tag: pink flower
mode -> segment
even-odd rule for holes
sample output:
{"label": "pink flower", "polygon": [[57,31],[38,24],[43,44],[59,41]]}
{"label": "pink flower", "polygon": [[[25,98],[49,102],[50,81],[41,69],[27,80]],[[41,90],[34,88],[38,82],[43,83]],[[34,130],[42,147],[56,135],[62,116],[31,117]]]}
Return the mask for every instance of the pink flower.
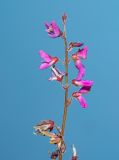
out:
{"label": "pink flower", "polygon": [[39,69],[41,69],[42,70],[47,68],[51,66],[56,63],[59,59],[56,57],[52,57],[46,53],[42,50],[40,50],[39,53],[40,57],[45,61],[40,65]]}
{"label": "pink flower", "polygon": [[77,53],[76,52],[77,56],[78,56],[83,59],[86,59],[87,58],[87,54],[88,48],[87,46],[82,49],[79,49]]}
{"label": "pink flower", "polygon": [[80,80],[84,77],[85,73],[85,68],[83,64],[78,64],[80,65],[76,64],[75,65],[78,70],[78,74],[76,79],[79,80]]}
{"label": "pink flower", "polygon": [[61,82],[62,81],[65,74],[63,73],[58,69],[54,66],[51,66],[52,75],[53,76],[48,79],[51,81],[55,80]]}
{"label": "pink flower", "polygon": [[72,54],[72,58],[74,61],[82,59],[86,59],[87,58],[87,54],[88,48],[87,46],[82,49],[79,49],[76,53]]}
{"label": "pink flower", "polygon": [[84,65],[82,64],[80,59],[78,58],[77,57],[74,53],[72,56],[73,61],[74,59],[75,66],[78,70],[83,69],[85,69]]}
{"label": "pink flower", "polygon": [[72,151],[73,149],[72,160],[78,160],[76,149],[73,144]]}
{"label": "pink flower", "polygon": [[91,91],[91,86],[92,88],[93,83],[91,83],[90,86],[84,86],[78,91],[82,94],[86,94]]}
{"label": "pink flower", "polygon": [[48,22],[45,23],[46,29],[46,31],[51,38],[56,38],[61,36],[62,34],[62,33],[57,25],[55,21],[53,21],[49,24]]}
{"label": "pink flower", "polygon": [[79,80],[80,80],[84,77],[85,73],[85,68],[83,64],[81,62],[81,58],[85,59],[87,56],[87,49],[89,48],[85,47],[84,48],[80,50],[79,48],[79,51],[74,54],[72,54],[72,58],[74,61],[76,68],[79,70],[78,75],[76,79]]}
{"label": "pink flower", "polygon": [[35,133],[37,134],[41,134],[45,131],[52,131],[54,127],[54,121],[50,120],[45,120],[41,122],[34,127],[35,129]]}
{"label": "pink flower", "polygon": [[90,86],[83,86],[78,92],[74,92],[72,95],[73,97],[77,99],[80,104],[82,108],[87,108],[87,106],[88,106],[86,101],[84,97],[82,97],[82,95],[88,93],[91,89],[92,84],[91,82]]}
{"label": "pink flower", "polygon": [[93,85],[93,81],[89,80],[81,80],[73,79],[72,81],[72,85],[73,84],[76,86],[92,86]]}
{"label": "pink flower", "polygon": [[76,79],[79,80],[80,80],[84,77],[85,73],[85,66],[82,64],[80,59],[74,61],[75,65],[75,66],[78,70],[78,75]]}

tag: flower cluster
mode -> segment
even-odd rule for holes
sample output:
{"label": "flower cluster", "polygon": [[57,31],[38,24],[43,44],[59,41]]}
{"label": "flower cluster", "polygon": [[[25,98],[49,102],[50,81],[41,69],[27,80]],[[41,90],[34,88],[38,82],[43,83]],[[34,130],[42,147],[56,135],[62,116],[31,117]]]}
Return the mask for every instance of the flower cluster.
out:
{"label": "flower cluster", "polygon": [[[53,153],[48,153],[50,154],[50,158],[53,160],[57,159],[59,156],[59,160],[62,160],[62,156],[65,151],[66,151],[66,147],[63,136],[64,136],[64,131],[66,119],[67,111],[68,106],[71,105],[72,99],[76,99],[79,103],[82,108],[87,108],[88,105],[84,97],[85,94],[89,93],[93,84],[93,80],[86,80],[84,79],[85,73],[85,68],[82,62],[83,60],[87,59],[87,57],[88,47],[86,46],[83,47],[84,44],[80,42],[70,42],[68,46],[66,35],[66,22],[67,16],[65,13],[62,17],[63,27],[64,25],[64,31],[62,32],[61,30],[54,20],[50,23],[47,22],[45,23],[46,31],[47,32],[49,37],[54,39],[59,37],[63,39],[64,40],[65,52],[65,59],[64,59],[62,64],[64,65],[65,69],[65,71],[60,71],[58,67],[57,69],[57,63],[61,60],[56,56],[52,56],[44,51],[42,50],[39,51],[39,54],[43,61],[39,67],[40,70],[42,70],[50,68],[51,72],[51,77],[47,80],[52,81],[56,81],[60,83],[63,88],[65,92],[65,96],[64,111],[63,117],[62,128],[58,127],[57,126],[52,120],[46,120],[42,121],[36,125],[34,127],[35,131],[34,134],[39,135],[46,136],[50,138],[50,144],[54,144],[56,147],[55,151],[51,152]],[[69,55],[71,60],[73,60],[75,67],[77,71],[77,77],[73,79],[72,79],[69,84],[68,75]],[[69,89],[73,85],[77,87],[79,87],[78,91],[73,92],[69,99],[68,91]],[[73,152],[71,160],[77,160],[78,158],[77,154],[76,149],[73,144],[72,148]],[[77,52],[72,54],[68,53],[74,49],[72,48],[78,48]],[[54,130],[55,128],[57,132],[53,132]]]}
{"label": "flower cluster", "polygon": [[84,59],[88,58],[87,57],[88,46],[87,48],[87,46],[81,49],[79,47],[79,49],[76,53],[72,54],[72,58],[74,61],[76,69],[77,67],[78,72],[78,76],[74,79],[73,78],[72,83],[73,85],[83,87],[77,92],[75,92],[71,95],[78,100],[81,106],[81,107],[86,108],[88,106],[86,101],[84,97],[81,95],[88,93],[90,91],[93,84],[93,81],[89,80],[83,80],[83,78],[85,74],[85,69],[84,65],[83,65],[81,60]]}
{"label": "flower cluster", "polygon": [[[75,66],[78,71],[78,74],[76,78],[72,80],[72,84],[75,86],[79,87],[83,87],[78,90],[80,91],[74,92],[72,93],[72,97],[77,99],[80,104],[82,108],[87,108],[87,103],[83,95],[89,92],[90,91],[93,84],[93,81],[89,80],[83,80],[83,78],[85,74],[85,68],[83,64],[82,65],[82,60],[85,60],[87,57],[88,48],[86,45],[84,48],[80,48],[83,46],[83,43],[79,42],[70,42],[68,47],[67,50],[69,53],[73,48],[78,47],[79,47],[78,51],[75,53],[71,55],[71,57],[74,62]],[[50,67],[52,75],[49,79],[51,81],[55,80],[59,82],[62,82],[63,78],[65,77],[66,73],[60,71],[56,66],[56,63],[60,60],[58,59],[60,58],[51,56],[42,50],[40,50],[39,53],[40,57],[45,61],[39,66],[39,70],[40,68],[42,70]],[[55,22],[56,21],[52,21],[49,25],[48,21],[46,24],[45,22],[46,30],[51,38],[62,37],[63,39],[62,32],[58,26]],[[64,86],[63,88],[65,88]]]}

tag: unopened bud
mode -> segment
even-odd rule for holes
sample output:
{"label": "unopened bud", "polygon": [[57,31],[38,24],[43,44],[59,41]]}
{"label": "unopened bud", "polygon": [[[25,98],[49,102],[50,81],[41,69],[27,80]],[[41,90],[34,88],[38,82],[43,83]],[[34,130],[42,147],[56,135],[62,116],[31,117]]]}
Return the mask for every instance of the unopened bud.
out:
{"label": "unopened bud", "polygon": [[66,22],[67,16],[65,12],[64,15],[62,17],[63,24],[67,23]]}

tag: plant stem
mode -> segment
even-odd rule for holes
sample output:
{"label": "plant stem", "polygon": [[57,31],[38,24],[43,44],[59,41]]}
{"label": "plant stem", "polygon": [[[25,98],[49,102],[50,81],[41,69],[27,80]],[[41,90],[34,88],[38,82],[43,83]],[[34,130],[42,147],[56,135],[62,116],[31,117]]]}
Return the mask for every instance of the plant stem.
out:
{"label": "plant stem", "polygon": [[[68,104],[67,106],[68,94],[68,53],[67,46],[66,31],[66,23],[64,23],[64,39],[63,37],[64,41],[65,55],[65,74],[66,72],[65,79],[65,90],[64,105],[64,110],[62,123],[62,127],[61,134],[63,138],[64,135],[65,127],[66,123],[67,113],[67,108]],[[62,154],[59,154],[59,160],[62,160]]]}

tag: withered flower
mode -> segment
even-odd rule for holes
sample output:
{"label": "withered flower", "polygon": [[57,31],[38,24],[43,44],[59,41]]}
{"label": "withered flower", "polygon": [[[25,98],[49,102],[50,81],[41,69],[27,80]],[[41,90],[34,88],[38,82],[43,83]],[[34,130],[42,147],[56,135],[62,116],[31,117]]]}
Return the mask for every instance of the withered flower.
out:
{"label": "withered flower", "polygon": [[44,133],[45,134],[44,130],[45,131],[52,131],[54,127],[54,121],[50,120],[45,120],[41,122],[35,126],[34,125],[35,131],[35,133],[38,134],[43,134]]}

